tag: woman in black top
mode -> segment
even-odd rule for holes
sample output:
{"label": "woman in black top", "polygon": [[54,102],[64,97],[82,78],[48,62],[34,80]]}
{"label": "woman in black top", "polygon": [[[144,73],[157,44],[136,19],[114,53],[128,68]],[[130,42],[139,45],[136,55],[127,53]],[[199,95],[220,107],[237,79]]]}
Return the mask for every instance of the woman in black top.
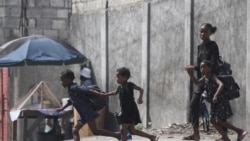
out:
{"label": "woman in black top", "polygon": [[[212,64],[214,72],[212,73],[218,74],[218,66],[217,62],[219,57],[219,49],[215,41],[210,41],[210,36],[216,32],[217,28],[208,23],[203,23],[200,28],[200,37],[202,41],[202,42],[198,47],[197,65],[195,66],[191,65],[187,65],[184,70],[196,70],[197,72],[197,77],[201,79],[201,74],[200,70],[199,65],[202,61],[203,60],[209,60]],[[194,92],[192,96],[190,107],[190,115],[191,121],[193,128],[193,134],[189,136],[183,138],[183,140],[198,140],[200,139],[199,130],[199,123],[200,107],[200,103],[201,95],[204,91],[204,89],[203,85],[198,85],[197,89]]]}

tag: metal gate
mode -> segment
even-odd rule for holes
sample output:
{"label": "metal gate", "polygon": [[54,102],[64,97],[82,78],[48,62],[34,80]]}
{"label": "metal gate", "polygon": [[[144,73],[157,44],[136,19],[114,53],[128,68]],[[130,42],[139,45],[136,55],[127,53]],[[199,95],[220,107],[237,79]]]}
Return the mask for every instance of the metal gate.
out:
{"label": "metal gate", "polygon": [[8,90],[9,82],[9,72],[8,68],[1,68],[0,71],[0,140],[3,141],[9,141],[9,113],[8,100],[8,96],[9,88]]}

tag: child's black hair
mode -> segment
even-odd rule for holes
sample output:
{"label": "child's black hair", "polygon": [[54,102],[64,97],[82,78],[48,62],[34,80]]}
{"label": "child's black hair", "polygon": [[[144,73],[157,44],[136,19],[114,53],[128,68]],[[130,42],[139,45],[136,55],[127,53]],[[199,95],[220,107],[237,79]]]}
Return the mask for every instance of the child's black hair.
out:
{"label": "child's black hair", "polygon": [[205,28],[208,28],[211,32],[212,33],[214,34],[217,30],[217,27],[213,26],[209,23],[204,23],[200,26],[205,26]]}
{"label": "child's black hair", "polygon": [[129,69],[125,67],[122,67],[117,69],[118,74],[120,74],[122,76],[129,78],[131,77],[130,70]]}
{"label": "child's black hair", "polygon": [[208,66],[209,68],[213,68],[212,62],[208,60],[202,60],[204,61],[200,62]]}
{"label": "child's black hair", "polygon": [[62,72],[61,73],[61,78],[68,78],[72,80],[76,79],[75,78],[74,73],[72,70],[68,69]]}

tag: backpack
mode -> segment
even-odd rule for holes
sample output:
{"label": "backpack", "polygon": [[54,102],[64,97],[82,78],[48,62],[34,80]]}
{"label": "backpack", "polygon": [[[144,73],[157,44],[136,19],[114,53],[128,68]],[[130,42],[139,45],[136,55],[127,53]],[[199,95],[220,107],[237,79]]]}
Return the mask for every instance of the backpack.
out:
{"label": "backpack", "polygon": [[223,58],[220,56],[217,62],[218,64],[218,68],[219,74],[217,75],[232,75],[231,65],[227,62],[221,59]]}
{"label": "backpack", "polygon": [[[98,111],[105,107],[107,104],[105,100],[101,97],[93,94],[89,94],[89,92],[87,96],[92,105],[96,111]],[[101,92],[101,89],[96,85],[89,85],[91,86],[86,86],[89,88],[95,90],[99,92]]]}
{"label": "backpack", "polygon": [[224,91],[227,93],[229,100],[232,100],[239,97],[240,95],[240,91],[239,93],[240,88],[238,84],[235,81],[232,75],[219,75],[218,78],[223,82],[224,86]]}

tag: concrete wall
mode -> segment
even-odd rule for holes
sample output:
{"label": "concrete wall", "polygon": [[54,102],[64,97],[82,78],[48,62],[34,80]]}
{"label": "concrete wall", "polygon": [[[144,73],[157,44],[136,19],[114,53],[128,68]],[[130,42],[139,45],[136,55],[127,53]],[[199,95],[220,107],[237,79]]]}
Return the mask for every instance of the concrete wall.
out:
{"label": "concrete wall", "polygon": [[[249,25],[249,15],[247,15],[247,9],[249,9],[249,0],[223,0],[219,1],[207,0],[153,0],[115,1],[109,0],[105,5],[105,0],[98,3],[95,1],[85,1],[83,2],[75,0],[72,5],[73,9],[71,33],[71,42],[74,46],[83,51],[92,62],[100,86],[107,91],[116,89],[118,85],[115,80],[115,72],[118,67],[125,66],[131,69],[132,75],[130,80],[141,86],[145,89],[144,104],[139,106],[144,125],[151,121],[153,127],[166,127],[170,123],[180,123],[188,121],[188,108],[191,88],[186,72],[183,69],[186,64],[196,64],[195,60],[197,51],[197,45],[201,42],[198,35],[199,27],[202,23],[207,22],[217,26],[218,30],[211,38],[218,43],[221,54],[225,60],[231,63],[234,76],[241,88],[241,97],[236,100],[231,101],[234,113],[233,119],[228,120],[240,127],[247,128],[246,123],[250,114],[248,109],[249,105],[246,100],[249,93],[247,89],[247,77],[248,75],[247,52],[249,29],[247,33],[247,22]],[[109,108],[112,113],[119,109],[118,97],[111,97],[109,103]],[[95,5],[84,9],[84,5]]]}
{"label": "concrete wall", "polygon": [[[249,79],[249,61],[250,35],[250,18],[249,14],[250,4],[250,0],[222,0],[218,1],[210,0],[111,0],[72,0],[50,0],[44,1],[26,0],[22,1],[14,0],[0,0],[0,43],[2,44],[11,39],[25,35],[36,34],[42,34],[50,37],[68,41],[75,47],[87,56],[91,61],[98,84],[103,90],[110,91],[116,89],[118,85],[115,79],[115,72],[118,67],[125,66],[131,69],[132,76],[131,81],[144,88],[144,104],[138,106],[145,126],[151,121],[153,127],[165,127],[172,123],[182,123],[188,121],[188,109],[191,87],[189,82],[189,78],[183,68],[187,64],[195,64],[195,59],[197,50],[197,46],[200,42],[198,34],[200,24],[208,22],[218,27],[218,31],[211,37],[218,43],[221,54],[225,60],[231,63],[234,76],[241,88],[241,97],[231,102],[235,116],[230,120],[239,127],[248,128],[250,112],[249,109]],[[66,68],[72,68],[78,77],[80,68],[77,64],[72,66],[55,67],[49,66],[27,67],[18,68],[14,67],[10,69],[10,95],[14,98],[10,98],[10,107],[27,89],[33,83],[43,80],[49,84],[54,92],[57,93],[59,98],[67,95],[65,89],[61,88],[57,74]],[[117,111],[119,107],[118,96],[110,97],[109,104],[109,110],[113,112]],[[28,10],[22,11],[21,2],[25,2],[23,6]],[[25,16],[19,15],[23,12]],[[136,98],[139,93],[135,93]],[[23,22],[19,21],[24,18]]]}

